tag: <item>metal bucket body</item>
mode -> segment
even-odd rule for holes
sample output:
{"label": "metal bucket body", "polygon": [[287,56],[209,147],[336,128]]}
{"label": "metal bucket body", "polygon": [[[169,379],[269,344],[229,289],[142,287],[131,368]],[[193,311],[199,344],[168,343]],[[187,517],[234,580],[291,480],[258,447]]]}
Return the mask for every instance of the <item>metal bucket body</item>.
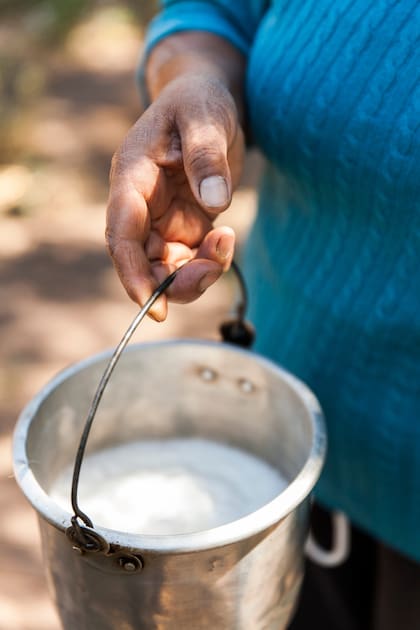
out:
{"label": "metal bucket body", "polygon": [[89,452],[141,439],[198,436],[239,447],[273,464],[289,481],[288,487],[270,503],[237,521],[203,532],[170,536],[152,536],[128,534],[94,526],[110,547],[110,552],[78,554],[65,534],[71,516],[48,497],[49,488],[63,468],[73,463],[81,431],[92,397],[110,353],[97,356],[67,369],[46,386],[22,413],[15,432],[14,453],[16,479],[38,513],[49,582],[65,629],[96,630],[278,630],[286,626],[294,609],[303,573],[304,543],[307,535],[309,495],[320,473],[325,452],[325,431],[318,403],[305,386],[284,371],[255,354],[222,343],[183,341],[134,345],[125,352],[104,395],[89,442]]}

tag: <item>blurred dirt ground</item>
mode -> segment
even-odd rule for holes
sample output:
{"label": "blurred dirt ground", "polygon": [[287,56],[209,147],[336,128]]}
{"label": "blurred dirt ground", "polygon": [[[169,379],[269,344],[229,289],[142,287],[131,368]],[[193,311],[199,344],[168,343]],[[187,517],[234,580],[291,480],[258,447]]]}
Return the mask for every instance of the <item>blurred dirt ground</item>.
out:
{"label": "blurred dirt ground", "polygon": [[[52,22],[50,2],[31,2],[28,11],[5,13],[0,28],[0,331],[0,630],[59,630],[58,619],[46,590],[35,515],[13,481],[11,457],[12,430],[20,410],[58,370],[93,353],[115,345],[136,312],[136,306],[131,303],[120,286],[104,248],[103,236],[108,170],[111,155],[141,110],[133,78],[142,35],[140,16],[121,3],[86,3],[85,10],[72,17],[71,27],[59,30],[59,41],[44,45]],[[216,337],[218,325],[230,308],[235,293],[233,280],[227,276],[192,306],[171,306],[168,321],[160,325],[147,320],[136,334],[136,340],[189,336]],[[223,221],[235,229],[241,244],[253,217],[255,202],[254,187],[259,169],[259,156],[249,156],[244,181]]]}

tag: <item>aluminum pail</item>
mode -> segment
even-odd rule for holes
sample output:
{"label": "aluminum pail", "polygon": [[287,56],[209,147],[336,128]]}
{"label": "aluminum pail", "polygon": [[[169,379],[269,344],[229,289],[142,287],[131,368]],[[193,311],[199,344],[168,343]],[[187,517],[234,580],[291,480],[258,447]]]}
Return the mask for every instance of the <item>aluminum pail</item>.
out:
{"label": "aluminum pail", "polygon": [[236,446],[267,461],[285,476],[289,484],[274,500],[243,518],[209,530],[177,535],[138,535],[94,526],[104,547],[82,552],[66,535],[71,515],[50,499],[50,487],[62,470],[74,462],[80,435],[96,385],[111,353],[94,356],[60,373],[27,405],[17,424],[14,439],[14,467],[17,481],[38,514],[48,581],[65,630],[280,630],[287,627],[296,603],[303,574],[304,545],[307,537],[310,493],[319,476],[325,453],[325,430],[320,406],[306,386],[287,372],[254,353],[225,343],[184,340],[133,345],[125,352],[105,392],[89,440],[88,452],[143,439],[197,436]]}

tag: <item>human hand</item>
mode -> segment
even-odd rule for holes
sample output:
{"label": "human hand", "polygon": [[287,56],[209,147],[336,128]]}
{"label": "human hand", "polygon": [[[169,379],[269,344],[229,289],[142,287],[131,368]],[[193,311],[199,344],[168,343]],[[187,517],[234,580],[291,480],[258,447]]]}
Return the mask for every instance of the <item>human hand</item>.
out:
{"label": "human hand", "polygon": [[106,234],[108,248],[122,283],[130,297],[140,305],[144,304],[158,284],[170,273],[187,260],[192,261],[180,270],[166,294],[157,300],[149,313],[156,320],[163,321],[167,313],[167,299],[176,302],[189,302],[194,300],[230,266],[234,248],[234,232],[228,227],[212,227],[213,219],[230,205],[232,191],[238,182],[243,163],[244,143],[233,98],[220,81],[202,75],[186,74],[168,83],[156,99],[131,129],[113,159]]}

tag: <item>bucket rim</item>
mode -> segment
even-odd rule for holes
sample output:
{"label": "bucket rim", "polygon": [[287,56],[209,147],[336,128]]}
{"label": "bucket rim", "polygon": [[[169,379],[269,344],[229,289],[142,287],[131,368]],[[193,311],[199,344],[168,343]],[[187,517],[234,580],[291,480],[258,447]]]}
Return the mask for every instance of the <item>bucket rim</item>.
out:
{"label": "bucket rim", "polygon": [[[261,365],[278,374],[299,396],[304,405],[312,424],[312,442],[306,462],[298,474],[280,494],[257,510],[239,519],[214,528],[192,533],[168,535],[155,535],[127,533],[95,525],[94,529],[111,544],[117,545],[135,552],[168,553],[191,553],[226,546],[258,534],[276,525],[308,498],[320,475],[326,454],[327,441],[324,417],[318,400],[306,384],[281,366],[256,352],[218,341],[185,338],[134,343],[125,349],[125,353],[152,346],[187,345],[229,348],[231,352],[248,356],[259,361]],[[47,382],[22,410],[17,421],[13,436],[13,465],[15,479],[23,493],[38,515],[58,529],[64,532],[71,524],[70,520],[72,515],[53,501],[38,482],[31,469],[26,450],[26,440],[31,423],[41,405],[55,389],[76,373],[110,357],[115,349],[113,348],[95,354],[74,363],[60,371]]]}

